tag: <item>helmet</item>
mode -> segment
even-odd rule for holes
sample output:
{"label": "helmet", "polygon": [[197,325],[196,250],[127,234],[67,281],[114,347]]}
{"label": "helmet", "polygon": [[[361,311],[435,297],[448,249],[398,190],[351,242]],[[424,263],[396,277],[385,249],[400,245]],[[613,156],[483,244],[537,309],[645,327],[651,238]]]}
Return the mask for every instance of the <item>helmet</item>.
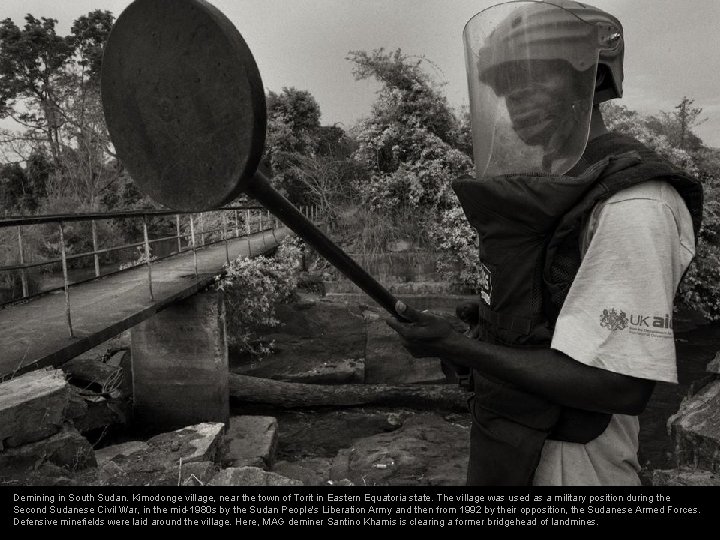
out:
{"label": "helmet", "polygon": [[[493,6],[475,15],[466,25],[463,33],[469,86],[475,163],[478,176],[536,172],[562,174],[576,163],[585,147],[590,125],[592,104],[622,96],[622,27],[617,19],[591,6],[570,0],[517,0]],[[599,64],[607,66],[609,77],[596,90],[596,75]]]}
{"label": "helmet", "polygon": [[587,4],[566,0],[552,0],[552,3],[565,9],[584,21],[598,26],[600,35],[599,64],[607,67],[611,80],[595,91],[594,103],[599,103],[613,99],[623,97],[623,67],[624,47],[623,28],[619,20],[610,14]]}
{"label": "helmet", "polygon": [[[497,67],[503,62],[556,59],[560,51],[575,70],[582,71],[592,66],[588,65],[588,53],[598,53],[597,63],[607,67],[611,79],[595,92],[594,102],[599,103],[623,96],[623,65],[624,45],[622,25],[617,18],[590,5],[569,0],[556,0],[538,1],[528,1],[509,2],[505,4],[537,4],[498,24],[485,47],[477,53],[480,58],[485,54],[492,54]],[[590,25],[597,27],[597,43],[589,39],[591,30]],[[493,70],[489,69],[484,75],[488,83],[492,78]],[[470,21],[465,31],[471,31]],[[568,56],[567,50],[572,50],[573,54]]]}

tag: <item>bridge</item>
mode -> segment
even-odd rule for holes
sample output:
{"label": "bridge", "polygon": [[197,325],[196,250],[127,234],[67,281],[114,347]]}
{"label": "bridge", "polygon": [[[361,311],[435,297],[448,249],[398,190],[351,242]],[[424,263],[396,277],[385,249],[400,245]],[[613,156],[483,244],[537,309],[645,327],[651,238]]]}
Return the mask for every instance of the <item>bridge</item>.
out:
{"label": "bridge", "polygon": [[[136,383],[136,394],[140,384],[162,385],[160,380],[166,377],[167,366],[162,365],[169,349],[186,347],[191,340],[206,342],[210,334],[207,354],[194,349],[184,361],[192,370],[196,379],[204,361],[217,362],[217,344],[226,366],[227,358],[224,331],[218,336],[218,321],[224,329],[224,313],[211,312],[209,329],[207,309],[196,306],[188,311],[188,303],[217,304],[217,295],[202,294],[223,270],[228,262],[238,257],[252,257],[272,251],[290,231],[260,207],[231,207],[203,214],[146,211],[7,218],[0,220],[0,229],[17,231],[17,264],[0,267],[0,272],[21,274],[22,294],[9,300],[0,310],[0,379],[6,379],[27,371],[47,366],[58,366],[128,329],[133,329],[133,367],[136,377],[149,368],[161,374],[155,378],[148,372]],[[142,223],[143,240],[135,243],[100,247],[97,238],[97,222],[111,219],[135,220]],[[25,241],[29,228],[38,226],[59,230],[60,258],[26,262]],[[85,222],[92,233],[93,251],[69,254],[63,230],[70,222]],[[27,274],[34,268],[53,265],[62,267],[62,285],[30,293]],[[101,267],[100,259],[103,254],[136,248],[143,255],[127,268]],[[94,275],[86,278],[69,268],[69,261],[82,258],[93,259],[95,264],[85,264]],[[164,236],[149,225],[163,217],[166,226],[174,217],[176,235]],[[172,362],[175,368],[184,351],[175,350]],[[212,220],[220,226],[208,229],[202,225]],[[146,388],[146,396],[159,393],[156,388]],[[180,306],[182,316],[172,315],[176,306]],[[314,209],[302,210],[309,217],[314,217]],[[181,369],[174,378],[188,377]],[[159,331],[156,322],[162,318],[163,330]],[[165,252],[162,257],[152,256],[156,252]],[[193,321],[193,313],[201,319]]]}

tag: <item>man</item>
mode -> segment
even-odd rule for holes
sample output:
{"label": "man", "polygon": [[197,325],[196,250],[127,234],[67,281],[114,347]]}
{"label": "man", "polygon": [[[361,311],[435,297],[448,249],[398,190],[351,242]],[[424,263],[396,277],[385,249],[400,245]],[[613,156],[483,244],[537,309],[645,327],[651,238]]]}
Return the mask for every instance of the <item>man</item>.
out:
{"label": "man", "polygon": [[657,381],[677,382],[672,324],[673,300],[679,281],[694,255],[695,234],[701,222],[702,192],[698,182],[667,164],[635,140],[607,132],[598,103],[622,95],[622,27],[617,19],[591,6],[566,0],[547,2],[515,2],[488,9],[471,20],[464,31],[470,88],[475,162],[478,181],[460,181],[454,187],[468,218],[479,232],[482,285],[479,304],[469,311],[478,319],[474,340],[458,334],[443,319],[398,306],[408,323],[389,321],[415,356],[443,358],[446,362],[472,370],[475,388],[468,485],[638,485],[638,414],[643,411]]}

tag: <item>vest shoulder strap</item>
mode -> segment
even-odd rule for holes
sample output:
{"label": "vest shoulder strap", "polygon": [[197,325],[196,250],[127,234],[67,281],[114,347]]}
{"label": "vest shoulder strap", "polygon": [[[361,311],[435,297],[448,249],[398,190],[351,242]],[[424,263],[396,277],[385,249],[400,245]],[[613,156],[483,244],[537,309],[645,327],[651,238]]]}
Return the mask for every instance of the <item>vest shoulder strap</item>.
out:
{"label": "vest shoulder strap", "polygon": [[568,174],[579,175],[598,162],[610,156],[629,155],[637,156],[633,164],[617,167],[609,166],[583,197],[559,222],[547,246],[544,274],[546,315],[554,322],[565,299],[579,267],[581,259],[579,238],[583,226],[596,205],[607,200],[613,195],[629,187],[652,180],[668,181],[678,192],[688,206],[697,240],[702,220],[703,192],[701,183],[683,171],[673,166],[637,140],[620,134],[610,133],[592,140],[580,161]]}

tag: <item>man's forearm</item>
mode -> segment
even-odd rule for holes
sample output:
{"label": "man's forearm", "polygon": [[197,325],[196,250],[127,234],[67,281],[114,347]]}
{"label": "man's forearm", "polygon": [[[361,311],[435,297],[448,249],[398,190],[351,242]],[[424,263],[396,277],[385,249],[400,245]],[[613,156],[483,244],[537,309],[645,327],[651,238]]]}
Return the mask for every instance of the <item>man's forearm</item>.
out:
{"label": "man's forearm", "polygon": [[601,412],[623,414],[639,414],[644,408],[654,387],[653,381],[635,378],[584,365],[562,353],[551,349],[521,349],[505,347],[467,338],[459,334],[452,334],[443,340],[444,358],[451,363],[471,368],[519,387],[561,405]]}

